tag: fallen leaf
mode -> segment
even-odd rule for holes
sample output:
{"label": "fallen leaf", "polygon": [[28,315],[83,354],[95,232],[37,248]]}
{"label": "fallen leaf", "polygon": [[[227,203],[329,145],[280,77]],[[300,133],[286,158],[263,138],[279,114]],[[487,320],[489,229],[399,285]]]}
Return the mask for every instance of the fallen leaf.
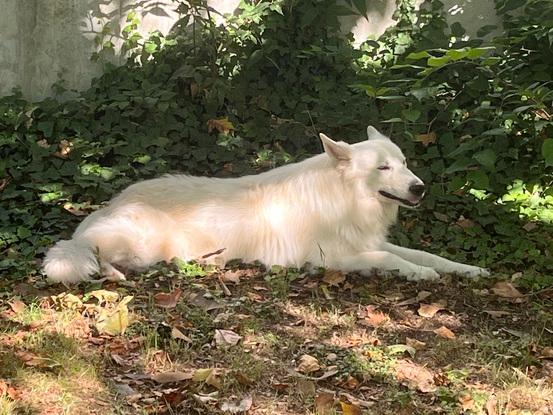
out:
{"label": "fallen leaf", "polygon": [[346,279],[345,275],[340,271],[330,270],[326,270],[323,279],[323,281],[331,287],[334,286],[338,286],[343,283]]}
{"label": "fallen leaf", "polygon": [[427,291],[422,290],[418,293],[416,297],[413,297],[400,302],[395,305],[400,306],[404,306],[414,304],[424,300],[425,299],[429,297],[432,293]]}
{"label": "fallen leaf", "polygon": [[305,354],[300,357],[297,368],[295,369],[299,372],[304,373],[310,373],[318,371],[321,367],[318,361],[315,357]]}
{"label": "fallen leaf", "polygon": [[227,271],[221,275],[221,280],[224,282],[231,282],[237,284],[241,283],[240,282],[240,272],[238,271]]}
{"label": "fallen leaf", "polygon": [[434,216],[439,220],[446,223],[449,223],[450,219],[448,215],[438,212],[433,212]]}
{"label": "fallen leaf", "polygon": [[423,147],[428,147],[429,144],[434,143],[436,142],[437,138],[437,136],[435,132],[428,132],[430,133],[423,134],[419,134],[415,135],[415,141],[422,143]]}
{"label": "fallen leaf", "polygon": [[534,222],[527,222],[522,228],[528,232],[530,232],[535,229],[538,225]]}
{"label": "fallen leaf", "polygon": [[439,311],[443,309],[442,305],[438,303],[427,304],[421,303],[418,310],[418,314],[423,317],[430,318],[434,317],[435,314]]}
{"label": "fallen leaf", "polygon": [[432,392],[436,390],[436,386],[434,383],[434,373],[425,367],[419,365],[409,360],[400,360],[396,363],[395,370],[395,374],[398,381],[406,385],[410,388],[419,390],[420,392],[427,393]]}
{"label": "fallen leaf", "polygon": [[306,398],[314,396],[316,392],[316,389],[314,381],[307,379],[303,379],[301,378],[297,380],[297,389],[301,396],[305,397]]}
{"label": "fallen leaf", "polygon": [[463,411],[468,411],[473,409],[475,403],[470,394],[471,393],[463,393],[459,395],[458,400],[460,404]]}
{"label": "fallen leaf", "polygon": [[341,401],[340,400],[340,404],[342,409],[343,415],[362,415],[361,407]]}
{"label": "fallen leaf", "polygon": [[315,410],[318,415],[326,415],[332,413],[333,409],[334,403],[335,398],[333,393],[326,392],[322,392],[317,394],[314,400]]}
{"label": "fallen leaf", "polygon": [[520,298],[525,296],[513,286],[511,282],[505,281],[499,281],[491,288],[492,292],[498,296],[504,298]]}
{"label": "fallen leaf", "polygon": [[458,226],[464,229],[469,228],[475,227],[475,222],[471,220],[466,218],[462,215],[458,218],[458,219],[456,223]]}
{"label": "fallen leaf", "polygon": [[17,314],[25,310],[26,306],[25,303],[19,300],[15,300],[7,303],[9,304],[13,312]]}
{"label": "fallen leaf", "polygon": [[387,314],[383,313],[382,311],[376,310],[376,307],[372,305],[369,305],[362,309],[361,309],[357,316],[361,318],[360,323],[372,327],[377,327],[382,325],[388,322],[390,318]]}
{"label": "fallen leaf", "polygon": [[127,384],[125,383],[114,383],[114,388],[117,393],[117,395],[124,397],[126,397],[135,395],[139,395],[134,389]]}
{"label": "fallen leaf", "polygon": [[359,386],[359,382],[356,378],[349,375],[347,380],[344,382],[344,386],[349,389],[352,390],[357,389]]}
{"label": "fallen leaf", "polygon": [[168,293],[158,293],[154,295],[154,302],[157,306],[165,308],[173,308],[177,305],[182,294],[182,290],[176,287],[172,292]]}
{"label": "fallen leaf", "polygon": [[210,298],[207,291],[201,290],[199,291],[191,292],[186,294],[185,297],[186,301],[190,304],[200,308],[204,311],[210,311],[215,309],[222,308],[222,305],[216,301]]}
{"label": "fallen leaf", "polygon": [[192,343],[193,342],[192,339],[185,335],[178,329],[174,327],[173,327],[171,331],[171,337],[174,339],[182,340],[188,343]]}
{"label": "fallen leaf", "polygon": [[133,298],[133,296],[126,296],[116,305],[114,309],[108,308],[101,308],[96,318],[96,328],[100,334],[106,334],[114,336],[124,333],[129,324],[128,310],[127,305]]}
{"label": "fallen leaf", "polygon": [[392,345],[385,347],[388,352],[388,353],[393,355],[398,354],[402,354],[406,352],[412,357],[414,357],[416,353],[416,349],[413,347],[408,345],[400,344],[395,344],[397,345]]}
{"label": "fallen leaf", "polygon": [[236,345],[243,337],[234,332],[230,330],[226,330],[216,329],[214,337],[215,343],[218,345]]}
{"label": "fallen leaf", "polygon": [[541,359],[553,359],[553,347],[544,347],[541,351],[539,356],[537,356]]}
{"label": "fallen leaf", "polygon": [[222,133],[227,134],[232,131],[234,130],[234,128],[233,124],[229,121],[228,117],[223,117],[225,118],[215,119],[211,119],[207,121],[208,131],[208,133],[211,133],[215,129],[218,133]]}
{"label": "fallen leaf", "polygon": [[216,391],[211,393],[205,394],[194,394],[192,395],[194,399],[198,402],[202,404],[214,403],[218,402],[218,397],[219,393],[220,392]]}
{"label": "fallen leaf", "polygon": [[251,396],[245,396],[238,404],[225,402],[221,406],[221,411],[226,412],[233,414],[248,412],[252,405],[253,401]]}
{"label": "fallen leaf", "polygon": [[207,368],[201,369],[196,370],[192,378],[193,381],[198,382],[204,382],[209,385],[213,386],[218,389],[221,389],[222,385],[220,377],[223,373],[223,370],[218,368]]}
{"label": "fallen leaf", "polygon": [[103,289],[99,289],[101,290],[95,290],[87,293],[86,296],[89,297],[93,297],[97,299],[99,303],[99,304],[110,303],[114,303],[119,300],[120,296],[119,293],[116,292]]}
{"label": "fallen leaf", "polygon": [[172,371],[168,372],[164,372],[152,375],[151,379],[156,382],[161,384],[175,382],[179,382],[185,380],[189,380],[193,379],[195,372],[193,371],[188,371],[184,372],[180,371]]}
{"label": "fallen leaf", "polygon": [[426,345],[426,343],[412,338],[406,337],[406,344],[411,347],[412,347],[417,350],[423,350]]}
{"label": "fallen leaf", "polygon": [[451,330],[444,326],[440,327],[440,328],[433,330],[434,333],[441,337],[448,339],[452,339],[456,337],[454,332],[451,331]]}
{"label": "fallen leaf", "polygon": [[497,408],[497,399],[495,395],[490,395],[485,405],[485,408],[487,415],[498,415]]}

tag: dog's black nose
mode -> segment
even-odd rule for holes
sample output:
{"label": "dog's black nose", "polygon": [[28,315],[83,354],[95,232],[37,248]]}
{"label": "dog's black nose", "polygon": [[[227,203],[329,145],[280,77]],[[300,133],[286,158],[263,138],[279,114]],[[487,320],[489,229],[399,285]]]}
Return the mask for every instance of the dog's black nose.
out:
{"label": "dog's black nose", "polygon": [[425,192],[425,186],[424,184],[416,183],[418,184],[414,184],[410,185],[409,190],[410,192],[416,196],[417,196],[421,197]]}

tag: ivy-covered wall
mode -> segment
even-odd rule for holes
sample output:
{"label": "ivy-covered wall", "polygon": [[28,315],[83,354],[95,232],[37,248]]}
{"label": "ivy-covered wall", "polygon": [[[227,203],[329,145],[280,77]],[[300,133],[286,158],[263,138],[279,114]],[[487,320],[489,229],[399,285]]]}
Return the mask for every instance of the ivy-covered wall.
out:
{"label": "ivy-covered wall", "polygon": [[[102,32],[119,33],[129,12],[136,11],[142,23],[138,29],[142,34],[155,30],[165,34],[170,30],[177,18],[175,1],[168,0],[3,0],[0,16],[0,95],[8,95],[14,86],[20,86],[25,97],[35,100],[52,95],[51,85],[62,76],[68,88],[82,90],[89,86],[91,78],[100,74],[101,66],[91,61],[90,56],[98,48],[97,40]],[[392,16],[395,10],[395,0],[366,1],[366,17],[356,16],[341,17],[342,31],[353,32],[357,43],[382,34],[386,28],[394,23]],[[485,24],[494,24],[498,21],[492,0],[445,0],[444,4],[451,22],[460,21],[469,33],[475,33],[477,29]],[[210,0],[209,5],[222,14],[233,13],[240,0]],[[122,40],[112,35],[110,39],[116,48],[111,58],[116,65],[124,62],[118,52]],[[218,15],[214,14],[216,20],[223,21]]]}

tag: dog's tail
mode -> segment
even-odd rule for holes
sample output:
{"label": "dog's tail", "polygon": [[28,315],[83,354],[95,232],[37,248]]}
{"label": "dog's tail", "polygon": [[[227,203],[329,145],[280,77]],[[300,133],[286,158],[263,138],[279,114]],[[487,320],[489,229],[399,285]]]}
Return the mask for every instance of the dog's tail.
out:
{"label": "dog's tail", "polygon": [[99,264],[94,252],[93,246],[85,239],[79,238],[68,240],[63,240],[56,243],[47,253],[44,261],[43,268],[46,275],[53,281],[64,283],[75,283],[90,280],[90,277],[99,271]]}

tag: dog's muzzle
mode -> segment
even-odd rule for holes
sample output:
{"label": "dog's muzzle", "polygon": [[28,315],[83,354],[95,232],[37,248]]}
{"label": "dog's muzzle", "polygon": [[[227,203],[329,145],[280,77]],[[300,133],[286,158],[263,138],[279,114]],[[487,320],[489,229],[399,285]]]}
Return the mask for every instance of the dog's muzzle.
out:
{"label": "dog's muzzle", "polygon": [[407,199],[401,198],[397,196],[383,190],[379,190],[379,193],[383,196],[389,199],[399,202],[404,205],[410,207],[417,207],[420,203],[425,193],[426,188],[424,184],[420,183],[417,183],[410,185],[409,190],[410,194],[414,196]]}

